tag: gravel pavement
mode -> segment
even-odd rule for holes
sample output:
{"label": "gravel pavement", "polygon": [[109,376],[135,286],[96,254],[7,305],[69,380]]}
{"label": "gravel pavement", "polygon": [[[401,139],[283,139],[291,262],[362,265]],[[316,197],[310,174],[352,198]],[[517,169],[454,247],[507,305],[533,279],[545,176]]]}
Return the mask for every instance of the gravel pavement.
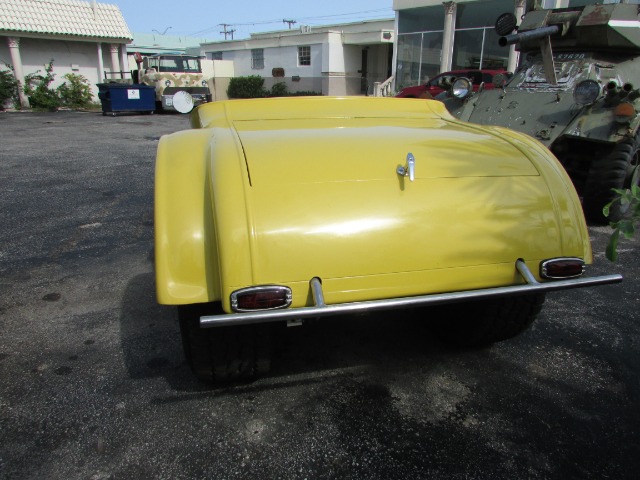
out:
{"label": "gravel pavement", "polygon": [[590,228],[596,260],[590,274],[623,273],[623,284],[551,293],[537,323],[520,337],[485,349],[446,349],[425,327],[425,311],[395,312],[352,318],[336,318],[288,330],[271,374],[257,381],[214,389],[197,382],[184,361],[175,311],[155,303],[153,268],[153,173],[155,152],[160,135],[188,128],[187,117],[179,115],[124,115],[108,118],[94,112],[0,113],[0,479],[504,479],[638,478],[640,467],[640,355],[638,241],[623,242],[618,265],[603,258],[609,228]]}

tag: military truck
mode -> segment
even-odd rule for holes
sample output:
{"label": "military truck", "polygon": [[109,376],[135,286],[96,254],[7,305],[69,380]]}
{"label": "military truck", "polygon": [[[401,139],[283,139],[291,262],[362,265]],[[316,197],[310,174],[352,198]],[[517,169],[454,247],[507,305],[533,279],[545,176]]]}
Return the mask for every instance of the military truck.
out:
{"label": "military truck", "polygon": [[496,23],[500,46],[515,45],[520,52],[521,66],[510,79],[498,78],[498,88],[482,90],[475,95],[462,78],[451,89],[456,97],[445,100],[450,111],[459,118],[476,123],[503,126],[526,133],[539,140],[553,152],[568,172],[582,200],[585,215],[592,225],[620,219],[625,206],[613,203],[608,219],[602,213],[603,206],[616,198],[612,188],[628,188],[639,178],[633,174],[639,158],[640,92],[640,35],[639,4],[611,3],[571,7],[571,1],[568,8],[549,10],[532,10],[523,17],[521,25],[516,29],[516,18],[511,14],[502,14]]}
{"label": "military truck", "polygon": [[155,87],[156,91],[156,103],[157,109],[174,110],[187,114],[194,106],[211,100],[211,94],[206,80],[203,76],[200,59],[196,56],[176,54],[168,55],[162,54],[136,58],[139,66],[137,73],[138,81],[143,84]]}

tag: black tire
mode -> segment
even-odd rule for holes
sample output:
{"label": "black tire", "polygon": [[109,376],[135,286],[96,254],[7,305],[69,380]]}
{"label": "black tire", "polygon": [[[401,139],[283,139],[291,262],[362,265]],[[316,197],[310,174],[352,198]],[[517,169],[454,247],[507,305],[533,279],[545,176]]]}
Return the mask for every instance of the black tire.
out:
{"label": "black tire", "polygon": [[219,304],[197,304],[178,307],[178,313],[184,351],[188,363],[197,378],[205,382],[221,383],[243,379],[249,380],[268,372],[271,367],[272,341],[273,326],[269,324],[260,324],[206,328],[200,328],[199,321],[201,315],[214,315],[222,312]]}
{"label": "black tire", "polygon": [[437,334],[448,343],[462,347],[485,346],[514,337],[527,329],[534,321],[541,309],[545,299],[545,294],[532,294],[477,301],[443,307],[437,311],[440,317],[435,322],[434,326]]}
{"label": "black tire", "polygon": [[626,138],[617,144],[609,155],[593,159],[585,185],[583,196],[583,208],[587,221],[592,224],[605,225],[610,222],[619,220],[623,214],[619,202],[615,202],[611,205],[609,217],[605,217],[602,211],[603,207],[615,198],[615,194],[612,189],[630,188],[634,169],[639,163],[640,137],[637,133],[634,138]]}

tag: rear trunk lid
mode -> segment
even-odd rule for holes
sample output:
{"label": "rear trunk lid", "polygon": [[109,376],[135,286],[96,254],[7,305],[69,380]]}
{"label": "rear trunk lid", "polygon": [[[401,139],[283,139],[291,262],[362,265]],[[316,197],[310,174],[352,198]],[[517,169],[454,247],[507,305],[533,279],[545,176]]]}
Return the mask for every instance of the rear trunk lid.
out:
{"label": "rear trunk lid", "polygon": [[[511,264],[524,253],[541,258],[560,246],[549,193],[544,181],[525,155],[509,142],[483,130],[434,116],[425,118],[345,118],[250,120],[237,120],[233,122],[244,150],[250,186],[246,197],[254,284],[304,282],[315,276],[334,279],[360,277],[366,284],[366,278],[484,265]],[[396,167],[404,166],[409,152],[415,157],[415,180],[400,176]]]}

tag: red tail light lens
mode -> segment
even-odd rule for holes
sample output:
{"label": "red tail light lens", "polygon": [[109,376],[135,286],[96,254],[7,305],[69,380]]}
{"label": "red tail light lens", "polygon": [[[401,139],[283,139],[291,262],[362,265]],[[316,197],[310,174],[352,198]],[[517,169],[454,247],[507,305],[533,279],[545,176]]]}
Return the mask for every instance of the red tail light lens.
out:
{"label": "red tail light lens", "polygon": [[292,299],[291,289],[283,286],[259,286],[257,287],[251,287],[235,291],[231,295],[231,307],[233,311],[240,312],[277,309],[284,308],[290,306]]}
{"label": "red tail light lens", "polygon": [[585,265],[584,260],[577,258],[557,258],[547,260],[541,263],[540,270],[540,277],[547,279],[563,279],[579,277],[584,273]]}

